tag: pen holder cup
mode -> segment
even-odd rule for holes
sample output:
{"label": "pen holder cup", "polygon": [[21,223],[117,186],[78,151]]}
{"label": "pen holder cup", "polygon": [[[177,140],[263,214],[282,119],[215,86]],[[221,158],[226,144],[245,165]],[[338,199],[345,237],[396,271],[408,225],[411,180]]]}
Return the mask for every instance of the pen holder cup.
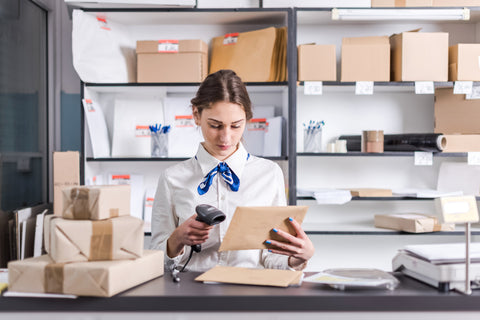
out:
{"label": "pen holder cup", "polygon": [[304,152],[322,152],[322,130],[320,127],[319,129],[313,130],[304,129]]}
{"label": "pen holder cup", "polygon": [[168,133],[155,132],[151,132],[151,156],[154,157],[167,157],[168,155]]}

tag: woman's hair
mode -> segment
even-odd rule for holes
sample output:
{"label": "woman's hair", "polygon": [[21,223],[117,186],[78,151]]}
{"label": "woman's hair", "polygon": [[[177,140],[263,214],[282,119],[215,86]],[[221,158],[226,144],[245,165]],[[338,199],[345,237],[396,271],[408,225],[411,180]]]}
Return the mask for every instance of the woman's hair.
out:
{"label": "woman's hair", "polygon": [[220,70],[207,76],[200,86],[195,97],[191,100],[191,104],[197,108],[200,115],[204,109],[208,109],[215,103],[220,101],[234,103],[240,105],[244,110],[246,114],[246,120],[250,120],[253,116],[252,107],[248,93],[244,84],[234,71],[230,70]]}

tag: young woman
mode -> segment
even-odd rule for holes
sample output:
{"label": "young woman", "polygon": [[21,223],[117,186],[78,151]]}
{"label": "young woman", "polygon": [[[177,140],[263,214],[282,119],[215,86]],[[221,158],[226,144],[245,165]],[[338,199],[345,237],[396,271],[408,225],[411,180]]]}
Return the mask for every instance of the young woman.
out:
{"label": "young woman", "polygon": [[[252,106],[246,89],[240,78],[232,70],[221,70],[208,76],[200,86],[195,97],[191,101],[195,123],[201,128],[204,140],[199,146],[195,157],[166,169],[159,180],[152,212],[152,237],[151,248],[165,250],[167,263],[183,266],[190,253],[191,245],[202,244],[202,252],[194,254],[188,266],[189,270],[204,271],[218,265],[225,265],[243,267],[284,269],[291,268],[301,271],[314,253],[314,246],[299,224],[292,218],[290,222],[296,231],[296,237],[278,229],[278,234],[284,238],[286,243],[266,239],[276,248],[269,250],[250,250],[217,252],[237,206],[286,206],[286,200],[283,173],[278,165],[272,161],[250,155],[244,147],[241,140],[247,121],[252,118]],[[225,221],[213,227],[195,220],[195,207],[199,204],[208,204],[218,208],[226,214]]]}

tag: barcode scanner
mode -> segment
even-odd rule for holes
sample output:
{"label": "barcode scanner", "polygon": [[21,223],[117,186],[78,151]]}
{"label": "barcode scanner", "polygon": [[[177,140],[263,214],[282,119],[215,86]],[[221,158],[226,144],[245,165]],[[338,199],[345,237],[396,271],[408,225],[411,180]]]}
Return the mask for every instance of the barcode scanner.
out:
{"label": "barcode scanner", "polygon": [[[195,210],[197,214],[196,220],[207,224],[211,226],[218,224],[222,222],[226,219],[226,215],[218,209],[210,205],[205,204],[201,204],[196,206]],[[197,253],[201,251],[201,243],[196,245],[192,245],[191,248],[192,249],[186,263],[181,269],[180,272],[174,265],[171,270],[173,282],[180,282],[180,279],[178,275],[181,272],[183,272],[191,259],[193,252],[197,252]]]}
{"label": "barcode scanner", "polygon": [[[210,205],[204,204],[196,206],[195,210],[197,214],[196,220],[207,224],[211,226],[218,224],[224,221],[226,217],[224,213],[218,209]],[[201,251],[201,244],[191,246],[193,251],[197,252],[197,253]]]}

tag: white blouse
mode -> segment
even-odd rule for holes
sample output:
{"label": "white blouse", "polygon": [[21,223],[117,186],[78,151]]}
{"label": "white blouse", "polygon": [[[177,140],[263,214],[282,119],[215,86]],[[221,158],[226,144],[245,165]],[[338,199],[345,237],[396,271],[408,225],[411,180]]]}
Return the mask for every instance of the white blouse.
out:
{"label": "white blouse", "polygon": [[[197,271],[205,271],[217,265],[257,268],[288,269],[288,256],[270,253],[266,250],[249,250],[218,252],[220,244],[224,237],[237,206],[286,206],[286,200],[283,174],[279,166],[272,161],[250,155],[240,142],[239,149],[225,161],[233,172],[240,178],[239,190],[235,192],[230,189],[220,174],[216,174],[208,191],[203,195],[199,195],[197,188],[204,178],[220,161],[209,154],[200,144],[196,156],[166,169],[160,177],[153,206],[152,217],[152,233],[151,248],[166,251],[167,240],[176,228],[195,213],[195,207],[199,204],[208,204],[216,207],[226,214],[225,221],[217,225],[210,231],[209,238],[202,246],[202,251],[194,254],[186,269]],[[174,263],[181,267],[186,261],[191,250],[190,246],[185,246],[183,253],[172,259],[165,254],[166,264]]]}

